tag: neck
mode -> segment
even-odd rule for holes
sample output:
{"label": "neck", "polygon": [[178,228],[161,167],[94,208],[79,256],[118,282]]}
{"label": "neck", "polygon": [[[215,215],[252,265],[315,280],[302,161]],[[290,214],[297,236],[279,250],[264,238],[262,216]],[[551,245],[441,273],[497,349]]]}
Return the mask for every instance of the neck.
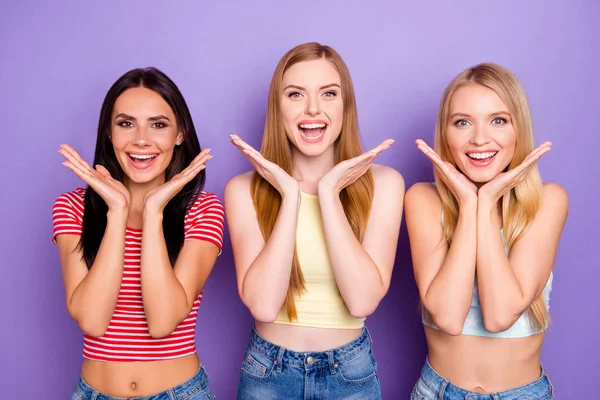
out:
{"label": "neck", "polygon": [[163,174],[151,181],[142,183],[137,183],[132,181],[126,176],[124,177],[124,181],[123,183],[129,192],[130,196],[130,211],[137,212],[141,213],[143,211],[144,201],[145,197],[148,192],[161,186],[166,182],[165,175]]}
{"label": "neck", "polygon": [[301,190],[308,193],[317,194],[317,186],[320,179],[335,166],[334,153],[334,146],[330,145],[325,152],[316,156],[308,156],[302,153],[295,148],[292,148],[292,153],[293,177],[299,182]]}

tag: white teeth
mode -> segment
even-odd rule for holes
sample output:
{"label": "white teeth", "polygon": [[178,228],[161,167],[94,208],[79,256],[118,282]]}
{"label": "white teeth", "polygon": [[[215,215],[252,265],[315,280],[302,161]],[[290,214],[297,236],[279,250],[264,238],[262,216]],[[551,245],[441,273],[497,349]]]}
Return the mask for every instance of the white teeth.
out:
{"label": "white teeth", "polygon": [[496,152],[484,152],[482,153],[473,153],[467,154],[467,156],[473,159],[478,159],[478,160],[490,158],[498,153]]}
{"label": "white teeth", "polygon": [[301,129],[321,129],[327,126],[325,125],[327,124],[318,123],[314,123],[312,124],[301,124],[299,125]]}
{"label": "white teeth", "polygon": [[135,159],[144,160],[150,159],[156,157],[156,155],[150,155],[152,154],[144,155],[130,154],[130,157]]}

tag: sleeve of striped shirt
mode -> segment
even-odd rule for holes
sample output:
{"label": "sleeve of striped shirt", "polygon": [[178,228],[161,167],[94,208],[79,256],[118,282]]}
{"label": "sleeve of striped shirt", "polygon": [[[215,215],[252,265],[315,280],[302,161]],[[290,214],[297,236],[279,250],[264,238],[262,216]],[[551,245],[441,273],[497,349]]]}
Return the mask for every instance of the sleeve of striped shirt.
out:
{"label": "sleeve of striped shirt", "polygon": [[82,231],[83,201],[82,194],[78,191],[72,191],[74,192],[63,193],[55,202],[52,210],[53,226],[53,234],[52,241],[56,244],[56,237],[62,234],[77,235],[81,235]]}
{"label": "sleeve of striped shirt", "polygon": [[224,209],[218,197],[214,194],[203,192],[187,214],[185,220],[185,240],[189,240],[193,239],[200,240],[204,240],[214,244],[219,248],[219,254],[221,253],[224,233]]}

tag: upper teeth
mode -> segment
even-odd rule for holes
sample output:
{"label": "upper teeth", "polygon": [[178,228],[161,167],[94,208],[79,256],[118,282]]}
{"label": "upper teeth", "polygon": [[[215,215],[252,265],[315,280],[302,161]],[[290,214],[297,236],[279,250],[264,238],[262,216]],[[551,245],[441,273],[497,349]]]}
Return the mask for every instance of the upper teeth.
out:
{"label": "upper teeth", "polygon": [[327,125],[323,123],[314,123],[312,124],[300,124],[300,128],[305,129],[312,129],[323,128]]}
{"label": "upper teeth", "polygon": [[473,153],[467,154],[470,158],[477,159],[484,159],[489,158],[495,155],[498,152],[484,152],[482,153]]}
{"label": "upper teeth", "polygon": [[153,158],[157,155],[154,155],[150,154],[146,155],[130,154],[131,157],[137,159],[148,159]]}

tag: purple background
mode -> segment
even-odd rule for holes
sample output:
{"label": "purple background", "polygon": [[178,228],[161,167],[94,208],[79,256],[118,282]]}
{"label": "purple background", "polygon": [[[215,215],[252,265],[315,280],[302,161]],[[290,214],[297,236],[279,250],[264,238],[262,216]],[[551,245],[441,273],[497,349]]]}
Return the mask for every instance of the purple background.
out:
{"label": "purple background", "polygon": [[[2,114],[0,224],[2,328],[0,332],[0,398],[67,399],[80,372],[82,336],[66,311],[58,255],[51,240],[51,206],[58,195],[82,185],[60,162],[59,143],[70,143],[90,162],[93,154],[98,114],[107,89],[123,72],[135,67],[155,65],[173,78],[188,101],[202,145],[212,147],[215,158],[209,163],[207,189],[221,196],[227,179],[250,168],[246,161],[227,140],[232,131],[256,146],[260,145],[269,80],[279,58],[294,45],[313,40],[332,45],[345,58],[354,79],[364,143],[368,148],[391,136],[397,140],[395,146],[380,157],[379,162],[399,169],[408,184],[431,179],[431,165],[412,143],[418,136],[431,142],[436,109],[444,86],[465,67],[483,61],[495,61],[511,68],[524,83],[533,111],[538,143],[551,139],[554,150],[540,162],[543,179],[563,184],[571,198],[570,215],[558,250],[552,305],[553,324],[546,338],[542,359],[561,399],[589,398],[596,390],[600,367],[598,258],[600,215],[597,201],[600,185],[597,151],[600,146],[598,126],[600,3],[592,1],[487,1],[423,2],[373,1],[354,5],[347,1],[221,1],[133,1],[85,2],[3,1],[0,7],[0,109]],[[384,396],[389,399],[407,398],[423,364],[426,348],[417,308],[418,298],[411,268],[406,231],[403,226],[391,290],[367,324],[373,334]],[[199,315],[197,342],[200,356],[210,372],[214,392],[222,399],[233,399],[241,360],[253,320],[237,296],[229,239],[208,282]]]}

